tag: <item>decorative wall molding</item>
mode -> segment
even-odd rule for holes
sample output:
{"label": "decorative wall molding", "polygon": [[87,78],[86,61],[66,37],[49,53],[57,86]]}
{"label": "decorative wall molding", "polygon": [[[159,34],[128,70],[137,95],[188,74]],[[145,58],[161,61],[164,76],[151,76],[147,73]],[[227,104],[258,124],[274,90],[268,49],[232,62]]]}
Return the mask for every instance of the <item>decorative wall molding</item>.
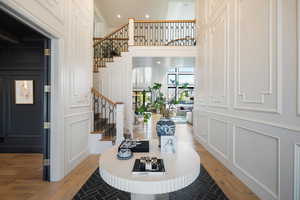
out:
{"label": "decorative wall molding", "polygon": [[298,53],[297,57],[298,61],[297,70],[298,68],[297,73],[297,82],[298,80],[297,85],[297,113],[300,118],[300,0],[297,0],[297,36],[298,36],[297,40]]}
{"label": "decorative wall molding", "polygon": [[[209,29],[209,62],[209,106],[225,108],[228,108],[229,100],[228,101],[229,81],[229,69],[228,65],[229,61],[229,25],[228,23],[229,19],[228,12],[228,8],[229,7],[225,6],[218,16],[212,24],[212,25]],[[220,47],[221,43],[224,46]],[[222,35],[216,35],[220,33]]]}
{"label": "decorative wall molding", "polygon": [[[279,199],[280,195],[280,138],[255,130],[238,125],[234,125],[233,132],[233,165],[251,179],[268,193],[275,199]],[[246,169],[239,165],[236,159],[236,152],[238,151],[236,148],[236,138],[238,133],[238,129],[246,130],[250,133],[255,134],[266,137],[277,140],[276,141],[277,147],[277,152],[272,153],[276,153],[277,163],[276,169],[277,169],[276,177],[277,184],[276,191],[274,191],[265,184],[263,183]],[[270,162],[270,160],[266,160],[266,164]],[[268,148],[270,148],[269,145]]]}
{"label": "decorative wall molding", "polygon": [[[89,30],[89,23],[88,18],[82,17],[85,14],[79,9],[77,4],[74,4],[72,9],[73,15],[72,19],[70,21],[70,29],[68,41],[71,47],[69,53],[72,63],[69,67],[73,69],[71,73],[70,82],[71,91],[70,98],[70,108],[89,107],[91,104],[90,91],[91,80],[82,77],[89,77],[92,79],[90,72],[91,68],[89,68],[90,64],[91,55],[90,54],[90,40],[89,40],[91,33]],[[83,80],[84,81],[90,84],[82,84]]]}
{"label": "decorative wall molding", "polygon": [[209,126],[209,119],[207,115],[205,115],[201,114],[198,110],[197,114],[196,129],[198,132],[197,136],[198,135],[201,139],[202,138],[203,141],[208,142]]}
{"label": "decorative wall molding", "polygon": [[76,6],[80,11],[82,18],[86,18],[85,19],[87,24],[93,24],[93,20],[95,20],[91,17],[95,15],[93,14],[91,13],[94,13],[93,8],[92,10],[93,6],[93,1],[86,1],[84,2],[86,6],[82,6],[82,1],[80,0],[72,0],[74,6]]}
{"label": "decorative wall molding", "polygon": [[37,2],[45,9],[49,11],[52,15],[54,17],[62,24],[65,24],[65,5],[63,0],[34,0]]}
{"label": "decorative wall molding", "polygon": [[207,15],[208,19],[211,19],[209,20],[213,19],[219,9],[221,9],[222,5],[227,1],[224,0],[207,0]]}
{"label": "decorative wall molding", "polygon": [[[202,49],[202,52],[199,52],[199,54],[197,58],[198,62],[198,66],[200,64],[199,74],[200,78],[201,79],[197,81],[199,82],[198,87],[196,87],[199,101],[199,105],[207,105],[208,103],[208,97],[207,93],[209,88],[209,80],[204,78],[209,76],[209,68],[208,66],[209,62],[208,56],[209,58],[208,49],[208,42],[209,40],[208,31],[203,32],[203,34],[201,39],[199,40],[201,41],[200,45]],[[200,83],[201,80],[205,80],[205,82]]]}
{"label": "decorative wall molding", "polygon": [[[228,127],[228,122],[226,121],[213,118],[209,117],[208,120],[208,143],[211,148],[218,153],[226,160],[230,159],[229,158],[229,153],[228,136],[228,132],[229,134]],[[225,149],[223,149],[223,150],[216,146],[216,144],[213,144],[212,139],[213,134],[212,129],[217,127],[217,123],[222,124],[224,125],[225,129],[221,131],[218,133],[223,133],[224,131],[224,144],[223,144]],[[219,138],[220,138],[220,136],[216,137]]]}
{"label": "decorative wall molding", "polygon": [[88,113],[75,114],[66,118],[66,123],[65,130],[66,128],[65,142],[66,140],[65,149],[65,159],[66,157],[65,164],[65,168],[66,172],[70,172],[76,165],[80,163],[83,158],[88,155],[89,150],[88,149],[88,139],[86,130],[89,131],[90,129],[90,119],[91,117],[90,112],[86,112]]}
{"label": "decorative wall molding", "polygon": [[266,121],[261,120],[257,120],[249,118],[239,116],[228,114],[217,112],[210,111],[206,111],[204,112],[212,114],[229,118],[244,121],[246,121],[263,125],[278,128],[284,130],[286,130],[292,133],[299,135],[300,129],[300,127],[295,127],[278,123],[274,123]]}
{"label": "decorative wall molding", "polygon": [[[280,96],[281,80],[278,73],[280,70],[281,64],[279,63],[278,46],[279,41],[278,32],[279,17],[277,13],[277,0],[262,0],[255,3],[250,0],[236,0],[236,12],[235,16],[237,23],[235,33],[235,45],[236,43],[235,52],[235,83],[234,108],[237,109],[242,109],[252,111],[281,113],[281,101]],[[248,6],[250,5],[257,11],[258,9],[265,9],[261,12],[267,13],[264,20],[262,17],[259,22],[265,21],[265,25],[260,25],[262,24],[252,22],[253,17],[249,15],[248,20],[245,10],[252,9]],[[253,34],[251,39],[250,35],[249,37],[253,24],[257,25],[256,30],[260,30],[265,31],[265,33]],[[253,43],[258,41],[261,39],[260,49],[266,48],[265,49],[264,53],[255,52],[257,49]],[[247,63],[253,62],[251,66],[242,64],[243,59],[242,54],[244,52],[248,59]],[[242,43],[245,44],[248,42],[247,46],[244,51],[242,51]],[[241,27],[243,25],[243,33],[247,39],[242,38]],[[245,3],[247,6],[243,11],[242,7]],[[251,57],[251,53],[256,55],[257,58]],[[252,83],[255,78],[258,82],[254,84]],[[262,79],[265,85],[259,83]],[[245,82],[246,88],[243,88],[243,82]],[[264,54],[267,59],[263,61]],[[251,90],[252,96],[249,94],[251,86]],[[268,44],[263,45],[266,40]],[[256,96],[253,95],[255,89]],[[256,4],[260,4],[255,7],[253,6]],[[264,78],[259,79],[260,75]],[[266,26],[266,30],[262,29]]]}
{"label": "decorative wall molding", "polygon": [[300,144],[295,144],[295,156],[294,163],[295,161],[294,166],[294,200],[299,200],[300,198]]}

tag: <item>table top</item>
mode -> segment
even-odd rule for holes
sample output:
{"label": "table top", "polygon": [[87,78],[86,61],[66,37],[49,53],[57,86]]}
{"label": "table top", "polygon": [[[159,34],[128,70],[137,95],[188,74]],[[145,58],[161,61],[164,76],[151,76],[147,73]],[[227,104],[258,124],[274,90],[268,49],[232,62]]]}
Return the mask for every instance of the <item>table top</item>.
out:
{"label": "table top", "polygon": [[[99,172],[104,181],[110,185],[120,190],[132,193],[141,194],[159,194],[172,192],[183,188],[191,184],[198,176],[200,172],[200,158],[196,151],[192,148],[190,144],[182,142],[177,142],[176,152],[175,154],[167,153],[161,153],[158,147],[158,140],[150,140],[150,153],[134,153],[134,157],[129,160],[118,160],[117,157],[118,147],[114,146],[102,154],[99,161]],[[166,171],[164,175],[132,175],[132,170],[135,160],[143,156],[157,157],[163,159]]]}

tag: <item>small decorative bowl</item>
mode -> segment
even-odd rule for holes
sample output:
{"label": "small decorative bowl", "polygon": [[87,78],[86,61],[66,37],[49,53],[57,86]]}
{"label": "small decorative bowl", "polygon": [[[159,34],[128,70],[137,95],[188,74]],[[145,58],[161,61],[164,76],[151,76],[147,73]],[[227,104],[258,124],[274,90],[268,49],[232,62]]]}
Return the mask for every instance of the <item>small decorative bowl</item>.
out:
{"label": "small decorative bowl", "polygon": [[133,154],[131,150],[129,149],[120,149],[117,155],[117,158],[120,160],[130,160],[128,159],[132,158]]}

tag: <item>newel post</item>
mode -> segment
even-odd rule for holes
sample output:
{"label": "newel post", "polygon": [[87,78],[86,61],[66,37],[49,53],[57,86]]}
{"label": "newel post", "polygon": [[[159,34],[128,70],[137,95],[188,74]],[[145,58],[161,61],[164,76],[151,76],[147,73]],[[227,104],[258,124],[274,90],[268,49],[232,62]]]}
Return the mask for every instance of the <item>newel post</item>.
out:
{"label": "newel post", "polygon": [[124,104],[122,103],[117,103],[116,106],[116,144],[119,145],[124,139]]}
{"label": "newel post", "polygon": [[128,43],[129,46],[133,46],[134,44],[134,18],[129,18],[128,33],[129,38]]}

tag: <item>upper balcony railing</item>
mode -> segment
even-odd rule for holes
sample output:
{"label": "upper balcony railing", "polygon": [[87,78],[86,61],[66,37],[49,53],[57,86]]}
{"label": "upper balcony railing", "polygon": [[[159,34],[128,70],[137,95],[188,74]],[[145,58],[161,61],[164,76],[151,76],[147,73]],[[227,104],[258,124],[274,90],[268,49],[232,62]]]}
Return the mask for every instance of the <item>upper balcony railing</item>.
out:
{"label": "upper balcony railing", "polygon": [[195,20],[138,20],[134,22],[134,45],[137,46],[194,46],[196,42],[195,39]]}
{"label": "upper balcony railing", "polygon": [[105,67],[106,62],[113,62],[113,57],[120,56],[122,52],[128,52],[128,46],[196,46],[196,21],[194,20],[135,20],[131,18],[128,24],[124,25],[120,28],[103,38],[94,39],[94,62],[95,71],[97,71],[99,67]]}

